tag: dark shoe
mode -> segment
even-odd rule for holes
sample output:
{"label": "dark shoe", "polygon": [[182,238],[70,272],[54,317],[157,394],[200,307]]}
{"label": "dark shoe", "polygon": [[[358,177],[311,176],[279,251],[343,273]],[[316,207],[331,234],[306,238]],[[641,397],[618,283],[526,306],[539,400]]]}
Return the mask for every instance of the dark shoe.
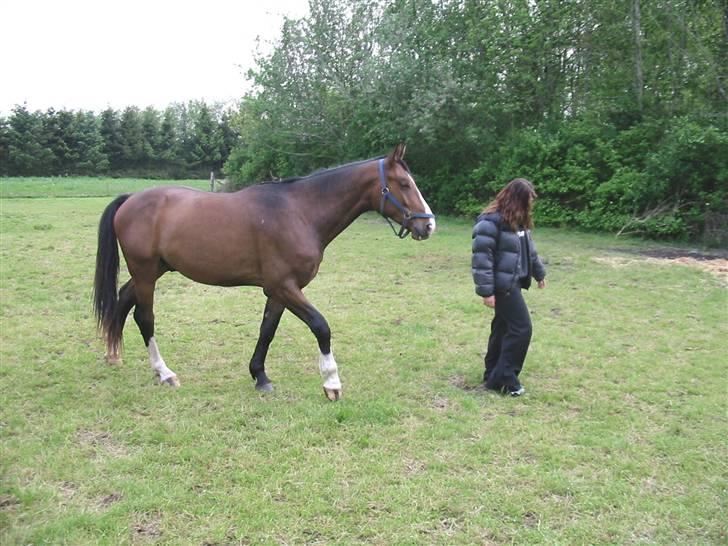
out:
{"label": "dark shoe", "polygon": [[515,397],[521,396],[525,394],[525,388],[521,385],[517,385],[515,386],[506,386],[502,387],[501,391],[502,393],[510,396]]}
{"label": "dark shoe", "polygon": [[514,386],[492,385],[489,386],[486,382],[485,389],[497,392],[501,394],[515,397],[525,395],[525,388],[521,385]]}

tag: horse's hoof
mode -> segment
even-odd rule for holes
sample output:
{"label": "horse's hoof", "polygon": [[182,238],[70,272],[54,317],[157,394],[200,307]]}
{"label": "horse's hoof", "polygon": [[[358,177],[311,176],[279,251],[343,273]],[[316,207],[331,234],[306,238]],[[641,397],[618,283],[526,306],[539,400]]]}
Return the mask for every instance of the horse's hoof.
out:
{"label": "horse's hoof", "polygon": [[122,364],[122,358],[118,356],[110,356],[106,355],[106,360],[109,365],[118,365]]}
{"label": "horse's hoof", "polygon": [[324,393],[328,400],[333,401],[339,401],[342,395],[342,389],[331,389],[324,387],[323,386]]}
{"label": "horse's hoof", "polygon": [[256,384],[255,386],[255,390],[261,392],[273,392],[274,388],[272,382],[267,382],[269,383],[260,384]]}
{"label": "horse's hoof", "polygon": [[173,375],[160,382],[161,385],[166,385],[173,388],[177,388],[181,386],[181,384],[177,376]]}

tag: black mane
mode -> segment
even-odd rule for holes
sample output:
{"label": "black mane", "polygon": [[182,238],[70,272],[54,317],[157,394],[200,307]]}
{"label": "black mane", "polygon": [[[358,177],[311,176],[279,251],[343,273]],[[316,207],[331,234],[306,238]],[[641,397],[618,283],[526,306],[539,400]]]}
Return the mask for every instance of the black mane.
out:
{"label": "black mane", "polygon": [[[319,169],[305,176],[291,177],[286,179],[266,181],[259,183],[262,184],[289,184],[299,182],[304,182],[315,177],[325,176],[335,174],[339,171],[354,167],[369,162],[382,159],[387,156],[378,157],[357,161],[333,167]],[[402,160],[402,163],[409,173],[409,170]]]}

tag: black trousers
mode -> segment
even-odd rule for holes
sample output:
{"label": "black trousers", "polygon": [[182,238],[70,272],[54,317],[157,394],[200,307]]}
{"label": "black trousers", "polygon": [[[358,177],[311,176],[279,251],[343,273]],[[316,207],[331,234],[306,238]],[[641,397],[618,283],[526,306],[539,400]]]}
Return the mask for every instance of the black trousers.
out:
{"label": "black trousers", "polygon": [[492,388],[496,389],[505,386],[516,386],[520,384],[518,377],[522,369],[529,346],[532,334],[532,325],[529,312],[520,288],[513,288],[509,293],[496,293],[495,315],[491,324],[491,329],[485,361],[485,370],[484,379],[487,388]]}

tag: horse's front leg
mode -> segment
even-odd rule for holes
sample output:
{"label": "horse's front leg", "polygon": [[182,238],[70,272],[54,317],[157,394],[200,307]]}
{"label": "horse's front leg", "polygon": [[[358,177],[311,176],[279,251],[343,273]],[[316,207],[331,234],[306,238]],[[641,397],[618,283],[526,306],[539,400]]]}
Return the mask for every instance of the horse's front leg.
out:
{"label": "horse's front leg", "polygon": [[327,353],[321,352],[319,359],[319,364],[321,375],[324,380],[323,387],[324,392],[327,398],[332,401],[336,401],[340,399],[342,395],[342,384],[339,377],[337,364],[334,358],[332,350]]}
{"label": "horse's front leg", "polygon": [[299,287],[290,287],[284,292],[285,296],[282,300],[288,309],[304,322],[306,323],[316,338],[320,349],[319,366],[322,377],[324,381],[323,386],[324,393],[329,400],[334,401],[339,400],[342,395],[342,385],[338,373],[338,368],[331,347],[331,332],[328,324],[324,317],[308,302]]}
{"label": "horse's front leg", "polygon": [[249,366],[249,370],[251,375],[256,382],[255,386],[256,390],[267,392],[273,390],[272,382],[267,376],[265,370],[265,361],[270,344],[274,337],[285,307],[281,304],[270,298],[268,298],[260,328],[260,334],[252,357]]}

